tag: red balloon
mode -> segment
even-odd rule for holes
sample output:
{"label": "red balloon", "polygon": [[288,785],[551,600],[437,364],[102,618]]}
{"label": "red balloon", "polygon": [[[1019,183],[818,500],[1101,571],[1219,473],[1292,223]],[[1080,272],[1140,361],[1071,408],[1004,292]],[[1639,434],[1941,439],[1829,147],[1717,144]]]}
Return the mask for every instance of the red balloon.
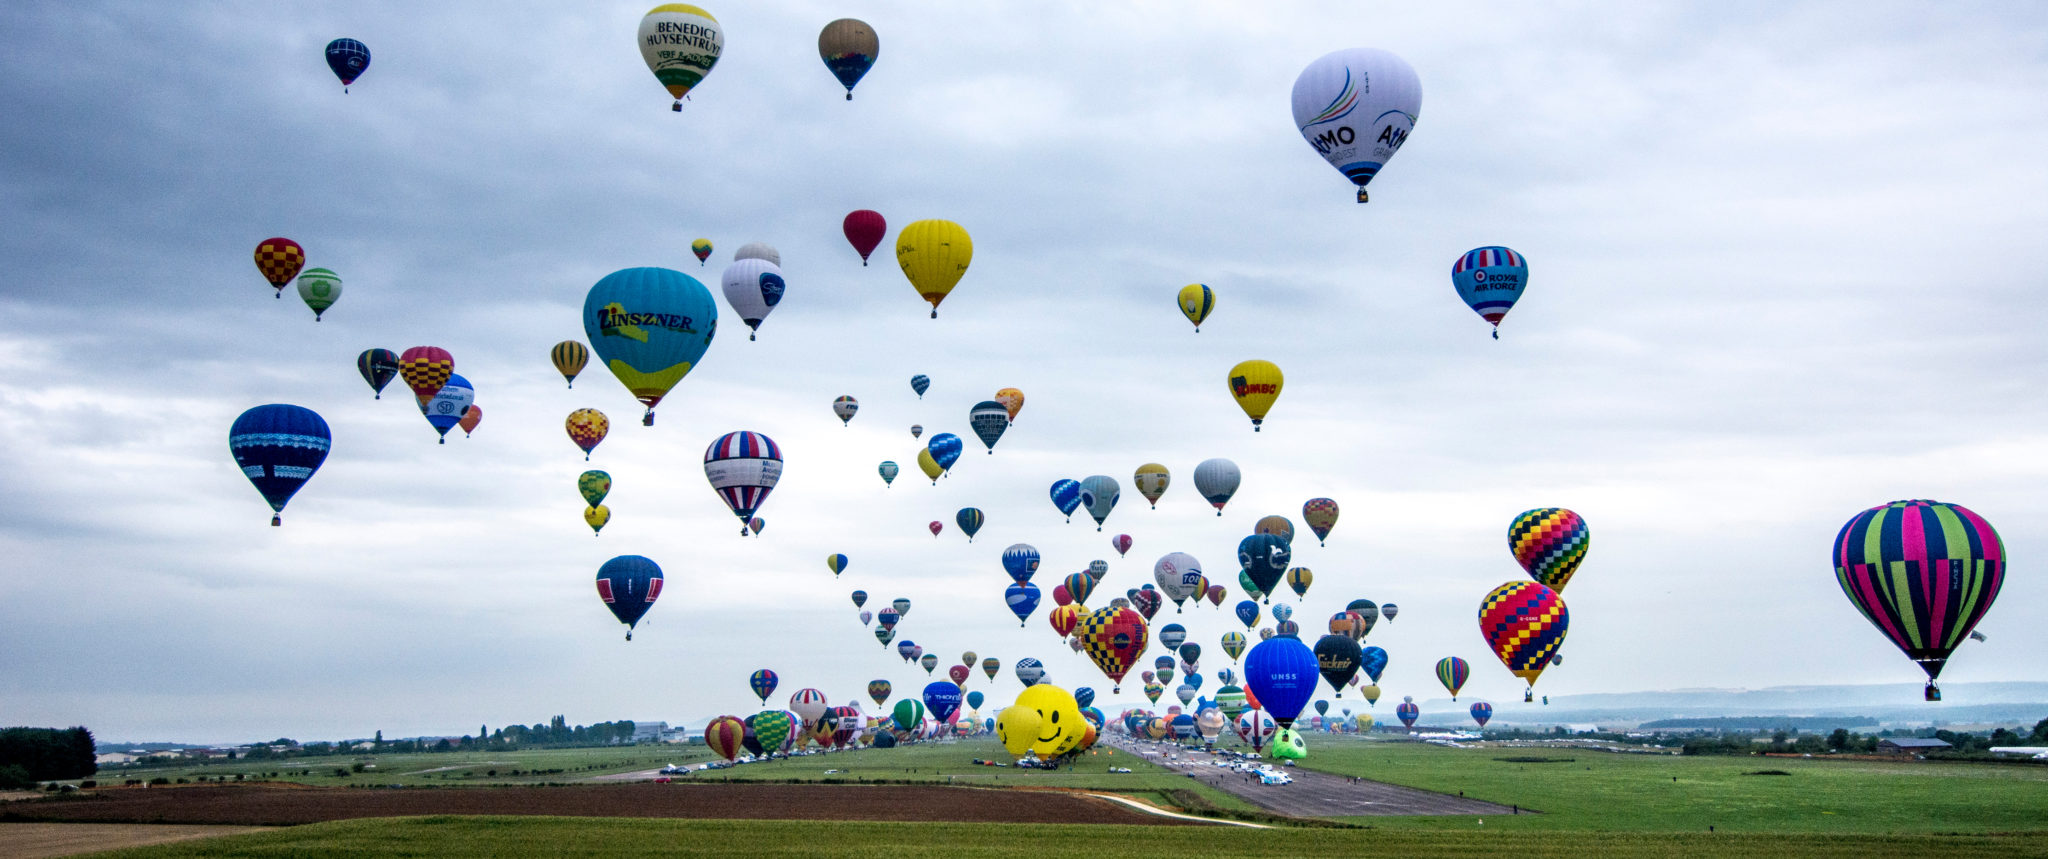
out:
{"label": "red balloon", "polygon": [[871,210],[862,209],[848,213],[843,222],[843,231],[847,239],[859,253],[866,266],[870,255],[886,235],[886,222],[882,215]]}
{"label": "red balloon", "polygon": [[939,536],[944,527],[940,521],[934,520],[929,523],[929,529],[935,538]]}
{"label": "red balloon", "polygon": [[728,760],[734,760],[742,750],[746,724],[735,716],[721,716],[711,720],[704,731],[704,739],[707,746],[715,753]]}
{"label": "red balloon", "polygon": [[1052,592],[1053,597],[1057,606],[1065,606],[1073,602],[1073,598],[1066,586],[1062,583],[1055,586]]}
{"label": "red balloon", "polygon": [[949,668],[948,676],[955,684],[964,687],[964,685],[970,675],[970,669],[964,665],[955,665]]}

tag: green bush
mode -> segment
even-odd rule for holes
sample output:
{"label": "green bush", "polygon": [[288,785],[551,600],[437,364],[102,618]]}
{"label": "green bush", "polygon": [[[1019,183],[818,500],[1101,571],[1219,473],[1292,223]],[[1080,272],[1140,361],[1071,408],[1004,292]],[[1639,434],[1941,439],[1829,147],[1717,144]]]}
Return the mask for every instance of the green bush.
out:
{"label": "green bush", "polygon": [[0,789],[32,789],[36,786],[36,782],[25,767],[9,764],[0,767]]}

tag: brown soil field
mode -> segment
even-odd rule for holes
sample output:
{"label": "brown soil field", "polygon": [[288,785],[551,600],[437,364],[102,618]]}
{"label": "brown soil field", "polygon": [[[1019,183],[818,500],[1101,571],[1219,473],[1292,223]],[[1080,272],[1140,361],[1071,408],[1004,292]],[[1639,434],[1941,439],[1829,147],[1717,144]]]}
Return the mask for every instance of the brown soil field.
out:
{"label": "brown soil field", "polygon": [[359,818],[425,815],[540,815],[717,819],[915,821],[1185,825],[1189,822],[1149,815],[1106,801],[1072,793],[931,786],[748,784],[638,784],[537,787],[365,789],[349,788],[280,789],[259,785],[211,785],[161,789],[118,788],[66,799],[9,803],[0,807],[0,821],[286,825]]}
{"label": "brown soil field", "polygon": [[152,845],[266,830],[261,827],[227,826],[67,823],[0,823],[0,855],[16,859],[37,859]]}

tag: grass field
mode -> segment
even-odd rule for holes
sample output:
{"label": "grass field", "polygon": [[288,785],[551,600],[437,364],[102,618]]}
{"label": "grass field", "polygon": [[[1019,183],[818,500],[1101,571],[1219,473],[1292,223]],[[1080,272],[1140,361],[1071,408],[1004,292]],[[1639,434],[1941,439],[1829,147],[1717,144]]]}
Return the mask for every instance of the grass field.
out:
{"label": "grass field", "polygon": [[2048,835],[1815,835],[1598,833],[1507,831],[1462,826],[1456,831],[1390,830],[1257,830],[1217,827],[1161,827],[900,823],[811,823],[519,817],[429,817],[328,823],[206,841],[99,854],[112,857],[268,857],[294,855],[429,856],[437,857],[678,855],[756,857],[764,856],[959,857],[1069,856],[1284,857],[1354,855],[1496,857],[1673,856],[1696,857],[1815,856],[1848,859],[2048,855]]}
{"label": "grass field", "polygon": [[[252,779],[266,773],[280,773],[274,780],[325,786],[509,784],[574,781],[604,774],[656,768],[671,763],[702,763],[715,757],[702,745],[645,745],[637,746],[502,751],[333,756],[270,760],[186,762],[157,766],[105,767],[94,777],[104,784],[119,784],[126,779],[225,777],[231,782],[238,773]],[[359,762],[374,766],[358,773],[336,776],[336,768],[346,769]]]}
{"label": "grass field", "polygon": [[[1900,833],[2022,831],[2048,828],[2048,767],[1918,761],[1882,762],[1775,757],[1651,756],[1568,749],[1458,749],[1422,744],[1311,734],[1305,767],[1531,808],[1546,813],[1487,819],[1487,826],[1518,830],[1705,831],[1710,824],[1720,832]],[[1379,827],[1442,827],[1439,818],[1358,818]],[[1499,758],[1534,757],[1557,759],[1548,763],[1514,763]],[[1788,775],[1748,775],[1772,769]]]}

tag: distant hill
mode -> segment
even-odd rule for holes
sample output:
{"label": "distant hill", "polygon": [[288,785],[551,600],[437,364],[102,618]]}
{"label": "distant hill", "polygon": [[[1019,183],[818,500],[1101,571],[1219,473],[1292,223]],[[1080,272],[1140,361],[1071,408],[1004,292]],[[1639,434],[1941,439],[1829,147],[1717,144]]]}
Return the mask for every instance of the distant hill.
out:
{"label": "distant hill", "polygon": [[[1866,731],[1882,728],[1912,728],[1958,724],[2015,724],[2029,727],[2048,715],[2048,683],[2040,682],[1944,683],[1944,702],[1923,702],[1920,684],[1904,684],[1773,687],[1753,690],[1704,688],[1618,693],[1551,695],[1548,704],[1493,700],[1493,725],[1539,726],[1565,724],[1597,724],[1610,727],[1656,726],[1666,729],[1712,728],[1758,717],[1774,723],[1764,729],[1795,728],[1804,731],[1831,730],[1837,727]],[[1474,699],[1463,695],[1458,703],[1442,697],[1419,702],[1425,715],[1463,711]]]}

